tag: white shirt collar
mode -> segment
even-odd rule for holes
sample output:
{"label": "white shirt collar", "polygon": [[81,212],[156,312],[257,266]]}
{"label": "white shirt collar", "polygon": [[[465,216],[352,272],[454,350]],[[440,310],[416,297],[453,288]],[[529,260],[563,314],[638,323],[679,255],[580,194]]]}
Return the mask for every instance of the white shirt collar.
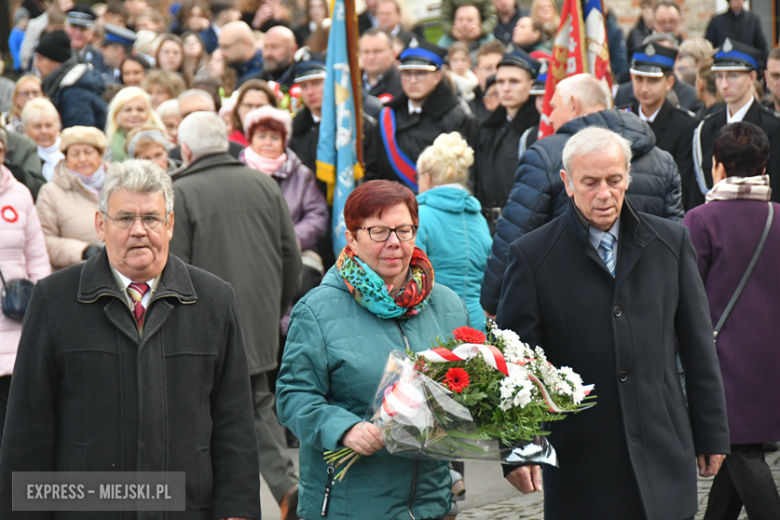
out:
{"label": "white shirt collar", "polygon": [[401,24],[399,24],[390,32],[391,36],[396,37],[401,31]]}
{"label": "white shirt collar", "polygon": [[421,114],[421,106],[417,107],[414,107],[411,100],[408,100],[408,111],[410,115],[415,113],[420,114]]}
{"label": "white shirt collar", "polygon": [[313,120],[316,123],[320,123],[322,118],[320,116],[316,116],[313,112],[310,112]]}
{"label": "white shirt collar", "polygon": [[218,38],[221,33],[221,28],[215,24],[212,23],[210,27]]}
{"label": "white shirt collar", "polygon": [[732,116],[729,109],[727,107],[727,124],[729,124],[737,122],[741,122],[752,105],[755,97],[751,96],[746,104]]}
{"label": "white shirt collar", "polygon": [[[125,285],[121,288],[131,306],[133,305],[132,299],[130,297],[127,293],[127,289],[131,283],[135,282],[128,278],[121,273],[112,266],[111,267],[115,273],[122,282]],[[141,303],[144,308],[147,308],[154,284],[156,278],[152,279],[145,282],[149,287],[149,288],[142,298]]]}
{"label": "white shirt collar", "polygon": [[[598,229],[593,226],[589,226],[589,242],[600,255],[599,248],[603,236],[605,232]],[[618,217],[612,227],[607,231],[614,236],[613,254],[615,259],[617,259],[617,253],[620,224],[620,217]]]}
{"label": "white shirt collar", "polygon": [[639,112],[639,116],[641,120],[652,123],[655,119],[663,106],[663,102],[656,111],[650,116],[649,117],[644,115],[641,104],[640,104],[638,112]]}

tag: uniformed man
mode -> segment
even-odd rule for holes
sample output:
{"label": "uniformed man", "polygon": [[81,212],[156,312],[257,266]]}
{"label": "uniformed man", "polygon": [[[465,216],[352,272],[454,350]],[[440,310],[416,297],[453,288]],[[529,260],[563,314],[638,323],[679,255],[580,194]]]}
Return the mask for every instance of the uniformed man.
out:
{"label": "uniformed man", "polygon": [[94,25],[97,15],[90,7],[76,4],[67,12],[66,17],[65,31],[71,39],[71,49],[92,66],[101,73],[105,72],[104,58],[100,50],[90,43],[94,35]]}
{"label": "uniformed man", "polygon": [[[695,114],[669,101],[666,96],[673,88],[676,81],[673,68],[678,53],[676,49],[666,47],[651,41],[633,54],[630,71],[635,101],[622,109],[632,112],[648,123],[655,134],[657,147],[670,153],[676,161],[682,179],[691,178],[693,172],[691,145]],[[683,184],[683,202],[688,200],[688,187]]]}
{"label": "uniformed man", "polygon": [[102,45],[102,51],[104,58],[105,70],[103,73],[103,77],[106,83],[121,83],[121,75],[119,70],[124,59],[133,52],[133,48],[136,38],[136,33],[126,28],[108,24],[104,24],[105,35]]}
{"label": "uniformed man", "polygon": [[[695,130],[693,140],[693,152],[694,177],[690,180],[688,210],[705,202],[705,195],[712,187],[712,144],[717,133],[727,124],[738,122],[749,122],[762,128],[767,135],[773,150],[780,149],[780,118],[773,110],[762,106],[754,97],[753,85],[757,77],[757,72],[761,67],[761,51],[745,44],[727,38],[715,55],[712,69],[718,91],[727,105],[713,112],[702,120]],[[780,187],[780,154],[772,153],[766,167],[766,173],[770,178],[771,185]],[[780,202],[780,190],[775,189],[772,194],[772,201]]]}
{"label": "uniformed man", "polygon": [[520,48],[515,47],[499,62],[496,75],[496,84],[499,96],[499,107],[481,124],[475,178],[472,179],[476,197],[482,205],[482,210],[493,234],[498,219],[514,184],[514,175],[518,165],[518,155],[520,139],[524,132],[538,124],[540,116],[535,105],[535,99],[530,93],[540,68],[540,63]]}
{"label": "uniformed man", "polygon": [[447,50],[415,37],[401,54],[399,68],[403,93],[390,101],[382,111],[377,125],[370,140],[373,144],[372,150],[366,154],[366,179],[388,179],[401,182],[416,192],[417,188],[416,173],[416,162],[419,155],[442,133],[459,132],[473,149],[477,151],[479,127],[476,118],[460,105],[453,91],[442,79],[441,67]]}
{"label": "uniformed man", "polygon": [[295,65],[295,75],[294,84],[298,84],[301,90],[301,98],[304,108],[298,112],[293,121],[292,136],[289,146],[298,156],[304,164],[313,171],[316,171],[316,151],[319,138],[319,129],[326,71],[325,55],[320,53],[306,50],[299,55],[299,59]]}

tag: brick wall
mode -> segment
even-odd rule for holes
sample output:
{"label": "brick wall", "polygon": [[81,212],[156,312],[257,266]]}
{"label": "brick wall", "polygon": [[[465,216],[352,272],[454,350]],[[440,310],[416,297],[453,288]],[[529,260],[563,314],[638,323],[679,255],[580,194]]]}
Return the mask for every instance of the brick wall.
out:
{"label": "brick wall", "polygon": [[[685,31],[688,37],[698,36],[702,36],[709,20],[713,14],[717,12],[715,0],[678,0],[683,12],[685,28]],[[635,25],[640,13],[639,0],[608,0],[607,3],[617,16],[619,22],[626,33]]]}

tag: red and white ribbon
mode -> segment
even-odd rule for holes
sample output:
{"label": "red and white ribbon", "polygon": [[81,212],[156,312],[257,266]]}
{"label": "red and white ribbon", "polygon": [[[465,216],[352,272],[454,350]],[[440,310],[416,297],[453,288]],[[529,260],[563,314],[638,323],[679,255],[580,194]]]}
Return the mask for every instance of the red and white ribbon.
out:
{"label": "red and white ribbon", "polygon": [[509,375],[506,361],[500,350],[496,346],[466,343],[458,346],[451,350],[444,348],[436,348],[424,351],[417,354],[423,357],[428,361],[434,363],[464,361],[472,358],[481,355],[487,364],[505,375]]}
{"label": "red and white ribbon", "polygon": [[428,427],[430,422],[428,413],[426,408],[422,406],[425,399],[423,394],[410,380],[402,379],[385,389],[384,396],[380,413],[381,419],[386,422],[396,422],[413,425],[422,430]]}

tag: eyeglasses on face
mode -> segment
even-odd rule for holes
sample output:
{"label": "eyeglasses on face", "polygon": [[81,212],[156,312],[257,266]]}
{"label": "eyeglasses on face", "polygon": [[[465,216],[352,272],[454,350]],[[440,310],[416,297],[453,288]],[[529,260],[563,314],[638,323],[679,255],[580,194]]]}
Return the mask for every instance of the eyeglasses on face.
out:
{"label": "eyeglasses on face", "polygon": [[111,217],[106,213],[103,214],[112,221],[117,228],[124,229],[128,229],[133,226],[136,220],[140,220],[145,229],[152,230],[156,230],[169,220],[156,215],[138,215],[122,214],[115,217]]}
{"label": "eyeglasses on face", "polygon": [[410,225],[405,225],[395,228],[391,228],[384,226],[360,227],[359,229],[367,231],[372,241],[379,242],[385,242],[390,238],[390,234],[394,232],[399,241],[409,241],[415,238],[417,232],[418,226]]}

